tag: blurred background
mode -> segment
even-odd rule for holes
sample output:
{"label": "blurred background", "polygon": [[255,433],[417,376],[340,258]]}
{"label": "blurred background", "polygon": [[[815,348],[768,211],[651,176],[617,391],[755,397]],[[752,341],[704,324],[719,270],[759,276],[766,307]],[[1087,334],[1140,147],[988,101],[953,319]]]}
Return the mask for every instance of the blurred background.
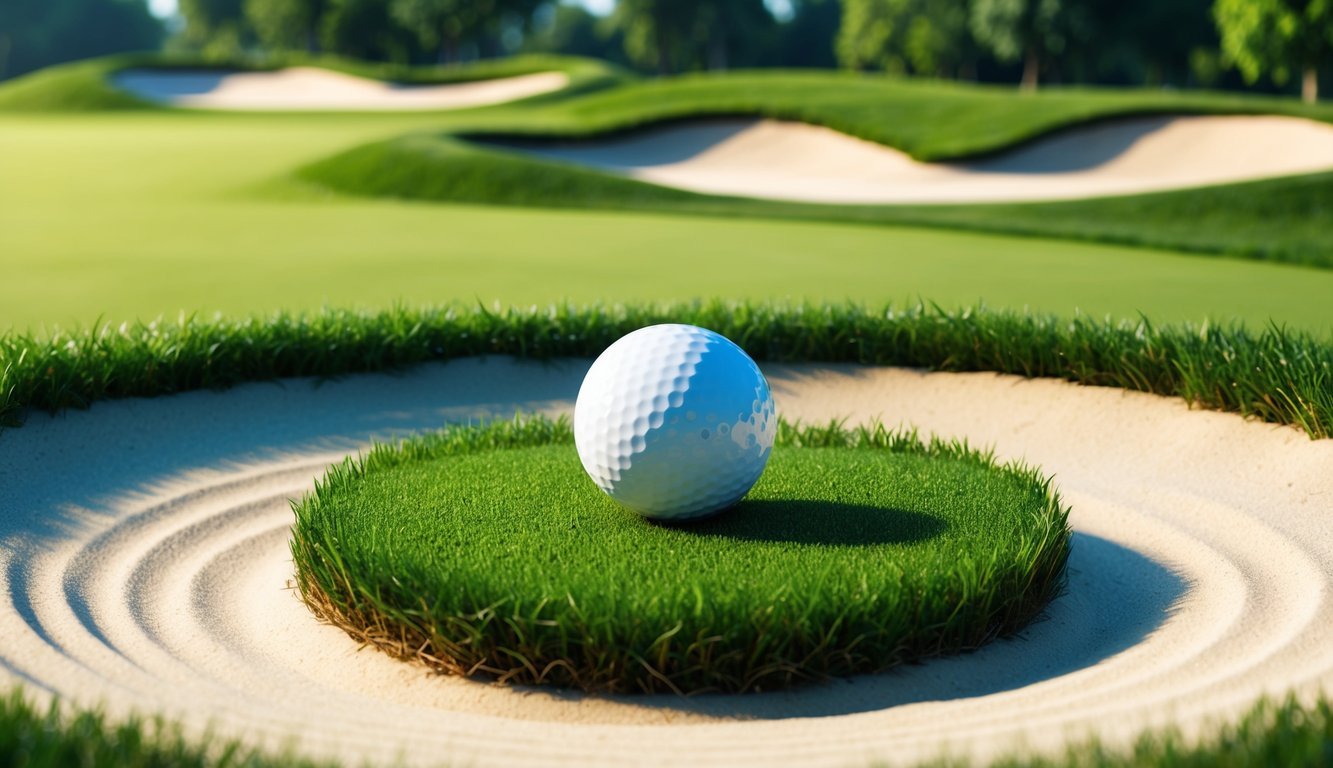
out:
{"label": "blurred background", "polygon": [[1308,101],[1317,98],[1319,79],[1333,76],[1333,3],[1299,0],[577,0],[556,3],[532,0],[5,0],[0,5],[0,81],[61,62],[124,51],[161,50],[234,60],[303,52],[405,64],[456,63],[527,52],[551,52],[601,58],[647,74],[762,67],[840,68],[994,83],[1137,85],[1171,88],[1247,89],[1300,94]]}

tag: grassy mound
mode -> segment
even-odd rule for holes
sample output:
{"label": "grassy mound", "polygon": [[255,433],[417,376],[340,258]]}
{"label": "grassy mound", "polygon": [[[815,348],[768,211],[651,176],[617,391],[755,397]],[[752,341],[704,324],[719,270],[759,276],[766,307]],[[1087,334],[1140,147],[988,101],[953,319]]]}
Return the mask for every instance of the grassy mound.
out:
{"label": "grassy mound", "polygon": [[700,194],[643,182],[591,169],[468,142],[455,136],[416,134],[349,149],[294,171],[297,179],[341,194],[456,203],[666,212],[677,214],[922,226],[1133,245],[1333,268],[1333,243],[1325,223],[1333,213],[1333,174],[1326,173],[1164,192],[1063,202],[959,205],[844,205],[772,201]]}
{"label": "grassy mound", "polygon": [[895,147],[922,161],[961,159],[1003,151],[1062,129],[1107,118],[1152,114],[1283,114],[1333,122],[1333,104],[1304,105],[1290,98],[1197,91],[1186,92],[1127,88],[1048,88],[1037,94],[1019,95],[1007,87],[842,72],[765,70],[691,75],[635,82],[535,109],[523,120],[480,121],[467,131],[508,135],[577,138],[628,130],[672,120],[713,116],[760,116],[823,125],[860,138]]}
{"label": "grassy mound", "polygon": [[[162,69],[166,70],[219,69],[250,71],[270,71],[291,66],[313,66],[362,77],[409,84],[444,84],[476,81],[552,71],[566,72],[570,81],[560,96],[593,91],[632,77],[613,65],[593,59],[552,55],[529,55],[481,61],[453,67],[415,67],[358,61],[323,55],[286,54],[255,58],[224,58],[161,54],[120,54],[53,66],[0,84],[0,112],[72,112],[141,109],[170,109],[117,88],[111,79],[116,72],[127,69]],[[537,99],[550,99],[554,94],[545,94]]]}
{"label": "grassy mound", "polygon": [[653,525],[614,503],[589,481],[576,457],[569,422],[537,419],[447,430],[376,450],[332,469],[312,494],[296,503],[292,548],[302,595],[315,612],[396,656],[418,659],[451,673],[492,675],[503,681],[628,692],[748,691],[784,687],[803,680],[879,671],[903,663],[971,648],[1022,627],[1058,593],[1069,548],[1067,512],[1047,479],[1029,467],[1005,464],[962,445],[876,429],[798,428],[783,424],[767,472],[745,500],[717,517],[684,526]]}

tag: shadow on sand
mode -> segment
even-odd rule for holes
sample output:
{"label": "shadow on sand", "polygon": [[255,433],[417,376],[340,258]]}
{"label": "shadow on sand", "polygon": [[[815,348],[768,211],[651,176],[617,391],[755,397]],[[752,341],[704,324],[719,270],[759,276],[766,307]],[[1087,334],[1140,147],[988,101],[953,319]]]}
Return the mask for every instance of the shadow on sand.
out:
{"label": "shadow on sand", "polygon": [[[740,720],[764,720],[834,716],[882,710],[913,703],[974,698],[1027,687],[1099,664],[1141,643],[1168,619],[1188,587],[1182,577],[1141,554],[1100,537],[1075,533],[1067,592],[1049,606],[1044,616],[1017,637],[995,641],[974,652],[904,666],[885,673],[833,680],[785,691],[740,695],[703,695],[688,697],[665,695],[604,697],[628,705]],[[529,695],[544,695],[574,701],[587,697],[584,693],[528,688]]]}

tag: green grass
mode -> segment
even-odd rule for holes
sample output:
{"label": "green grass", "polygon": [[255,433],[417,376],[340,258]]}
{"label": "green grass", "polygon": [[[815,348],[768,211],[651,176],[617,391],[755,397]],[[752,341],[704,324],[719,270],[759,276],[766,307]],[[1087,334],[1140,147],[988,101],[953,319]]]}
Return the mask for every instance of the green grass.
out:
{"label": "green grass", "polygon": [[1333,217],[1333,172],[1161,193],[1052,203],[964,205],[828,205],[759,200],[698,194],[462,141],[452,136],[417,134],[357,147],[303,167],[295,173],[298,179],[343,194],[435,202],[659,212],[693,215],[918,226],[1143,246],[1333,269],[1333,239],[1328,230]]}
{"label": "green grass", "polygon": [[120,768],[315,768],[332,764],[303,759],[293,754],[268,754],[235,742],[209,738],[187,738],[179,727],[160,719],[146,720],[136,717],[112,720],[95,708],[71,710],[56,703],[44,708],[39,707],[25,697],[20,689],[15,689],[0,698],[0,764],[12,768],[69,768],[73,766]]}
{"label": "green grass", "polygon": [[419,114],[310,116],[139,112],[80,116],[0,116],[0,165],[14,182],[0,185],[0,330],[40,330],[186,313],[245,315],[282,308],[295,311],[332,306],[379,309],[401,300],[415,305],[455,300],[524,305],[563,301],[667,301],[709,296],[759,300],[788,299],[906,303],[924,297],[952,308],[975,305],[1133,319],[1142,312],[1158,323],[1243,320],[1256,327],[1271,321],[1325,335],[1333,334],[1333,272],[1258,263],[1201,259],[1145,249],[907,228],[633,213],[433,205],[341,197],[275,182],[293,169],[352,147],[431,127],[442,118]]}
{"label": "green grass", "polygon": [[772,70],[693,75],[642,81],[546,105],[520,123],[510,123],[501,109],[494,113],[502,119],[489,120],[482,114],[472,132],[575,137],[622,131],[663,121],[704,116],[734,115],[761,116],[818,124],[903,150],[919,160],[956,159],[994,153],[1072,125],[1119,116],[1150,114],[1286,114],[1333,122],[1333,104],[1303,105],[1294,99],[1214,92],[1100,88],[1049,88],[1035,94],[1018,95],[1013,88],[843,72]]}
{"label": "green grass", "polygon": [[602,494],[581,470],[569,421],[539,418],[461,427],[374,448],[367,456],[331,468],[312,493],[295,503],[292,551],[302,596],[316,613],[398,657],[421,660],[440,670],[522,684],[547,684],[610,692],[742,692],[782,688],[806,681],[871,672],[971,648],[1021,629],[1059,592],[1069,549],[1068,512],[1044,475],[1021,464],[998,464],[989,453],[878,427],[804,429],[781,423],[767,470],[743,502],[717,516],[684,526],[650,524]]}
{"label": "green grass", "polygon": [[[96,710],[36,707],[17,690],[0,699],[0,764],[17,768],[66,768],[73,765],[132,768],[309,768],[320,764],[289,755],[266,755],[240,745],[182,738],[178,729],[161,721],[136,719],[113,722]],[[1063,755],[1052,758],[1014,757],[993,762],[994,768],[1127,768],[1153,766],[1157,768],[1260,768],[1328,765],[1333,748],[1333,706],[1326,697],[1305,706],[1289,698],[1280,702],[1260,701],[1239,720],[1221,724],[1196,743],[1172,731],[1148,731],[1126,752],[1095,743],[1075,744]],[[970,765],[947,760],[934,766]],[[448,755],[441,755],[442,764],[448,763]]]}
{"label": "green grass", "polygon": [[427,361],[488,354],[507,354],[528,357],[595,356],[628,331],[659,322],[685,322],[711,328],[734,340],[757,360],[864,363],[959,371],[995,371],[1031,377],[1049,377],[1181,397],[1192,404],[1302,428],[1313,438],[1333,437],[1333,344],[1307,334],[1271,327],[1255,332],[1240,326],[1156,326],[1147,321],[1124,322],[976,309],[950,311],[925,305],[869,308],[852,304],[796,305],[717,302],[580,308],[568,305],[498,311],[460,305],[429,309],[398,308],[372,313],[329,311],[305,315],[283,314],[239,320],[199,320],[110,325],[46,337],[10,333],[0,336],[0,423],[18,424],[25,410],[83,407],[102,399],[156,395],[292,376],[327,376],[397,368]]}
{"label": "green grass", "polygon": [[288,54],[246,58],[212,58],[195,55],[168,55],[152,53],[130,53],[85,60],[46,68],[0,84],[0,112],[83,112],[169,109],[117,88],[110,80],[116,72],[126,69],[233,69],[251,71],[267,71],[289,66],[314,66],[368,78],[415,84],[441,84],[482,80],[551,71],[565,72],[571,79],[564,93],[582,93],[609,86],[633,76],[615,66],[597,60],[557,55],[531,55],[481,61],[453,67],[414,67],[358,61],[322,55]]}

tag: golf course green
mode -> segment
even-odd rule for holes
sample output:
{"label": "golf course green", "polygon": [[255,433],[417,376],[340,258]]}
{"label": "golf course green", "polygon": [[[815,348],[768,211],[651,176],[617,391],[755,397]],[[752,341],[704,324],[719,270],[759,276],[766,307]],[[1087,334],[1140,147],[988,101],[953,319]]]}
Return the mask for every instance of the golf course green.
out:
{"label": "golf course green", "polygon": [[[1046,87],[1041,93],[883,74],[770,70],[646,78],[597,60],[533,55],[460,68],[383,66],[302,54],[264,61],[132,54],[60,65],[0,84],[0,439],[62,422],[44,417],[115,400],[196,393],[158,401],[205,409],[200,397],[258,396],[250,383],[377,372],[452,371],[497,357],[544,361],[593,358],[622,335],[654,322],[691,322],[727,335],[762,365],[795,363],[787,378],[814,388],[821,365],[854,394],[858,366],[1041,378],[1132,391],[1120,423],[1075,411],[1063,454],[1143,431],[1146,400],[1241,415],[1262,425],[1174,408],[1194,422],[1162,442],[1194,450],[1208,471],[1225,473],[1231,453],[1211,455],[1207,436],[1251,427],[1301,442],[1272,456],[1316,456],[1333,432],[1333,170],[1163,191],[1054,201],[891,205],[802,202],[696,193],[523,152],[521,144],[600,141],[696,120],[758,118],[819,126],[902,152],[911,162],[977,162],[1092,126],[1143,116],[1274,115],[1327,129],[1333,105],[1267,96],[1141,88]],[[112,542],[138,556],[136,535],[162,535],[150,553],[164,563],[174,545],[279,501],[284,520],[203,543],[196,564],[220,585],[261,539],[282,548],[283,575],[316,617],[391,655],[445,672],[577,694],[755,694],[954,656],[1033,626],[1073,573],[1069,497],[1137,525],[1119,557],[1158,537],[1189,553],[1213,545],[1185,523],[1221,519],[1290,545],[1257,501],[1215,498],[1160,469],[1167,494],[1145,513],[1159,467],[1138,468],[1134,488],[1070,460],[1083,484],[1061,498],[1056,471],[994,456],[1026,456],[882,427],[783,423],[769,468],[750,496],[722,517],[680,527],[648,523],[601,495],[579,468],[567,421],[527,416],[398,436],[329,466],[373,438],[333,433],[327,411],[293,418],[272,403],[272,445],[237,447],[200,425],[199,454],[153,459],[153,435],[125,448],[176,472],[233,464],[174,494],[170,473],[141,477],[133,520],[83,520],[52,551],[78,562],[62,573],[35,567],[41,546],[7,550],[3,575],[12,583],[24,640],[52,649],[67,607],[80,648],[109,645],[93,613],[120,610],[133,588],[170,609],[199,583],[160,584],[139,564],[122,591],[68,577]],[[561,73],[565,87],[503,104],[451,110],[226,111],[169,107],[115,85],[119,70],[277,72],[290,65],[412,86]],[[33,706],[22,688],[0,700],[0,757],[39,767],[81,763],[315,765],[306,757],[99,711]],[[1234,718],[1196,735],[1147,730],[1131,751],[1075,740],[1063,758],[1012,757],[1014,765],[1133,765],[1318,764],[1333,743],[1333,707],[1324,694],[1239,702]],[[376,405],[382,423],[432,429],[475,403],[430,403]],[[1260,604],[1287,640],[1316,632],[1318,619]],[[568,398],[555,379],[512,400],[558,412]],[[88,497],[66,500],[79,514],[100,504],[101,459],[84,461]],[[1256,575],[1215,556],[1240,605]],[[287,494],[268,476],[319,472],[314,488]],[[1180,604],[1164,586],[1161,623],[1131,627],[1144,644]],[[112,633],[157,632],[130,609]],[[1227,637],[1243,658],[1269,638]],[[1221,627],[1224,607],[1186,606]],[[987,392],[1032,382],[986,377]],[[1103,660],[1133,656],[1133,646],[1109,648]],[[141,407],[132,399],[82,417]],[[1192,578],[1165,568],[1162,584]],[[158,653],[157,635],[133,652]],[[1017,436],[1041,419],[1005,427]],[[113,472],[106,488],[129,494]]]}
{"label": "golf course green", "polygon": [[[636,211],[551,210],[579,203],[579,195],[522,196],[523,208],[483,205],[513,202],[531,176],[528,163],[505,190],[472,188],[462,197],[471,206],[400,202],[417,188],[486,175],[488,166],[435,164],[427,152],[377,166],[391,181],[380,188],[367,187],[361,168],[306,172],[329,158],[410,133],[592,130],[685,113],[744,110],[745,75],[688,79],[659,101],[653,86],[538,98],[532,103],[442,113],[234,114],[145,109],[107,112],[0,112],[0,163],[17,183],[0,185],[0,217],[6,279],[0,286],[0,328],[26,330],[192,313],[234,315],[335,306],[377,308],[399,300],[415,304],[459,300],[522,305],[563,300],[669,300],[706,296],[871,301],[933,301],[947,307],[973,305],[1126,318],[1141,314],[1160,322],[1240,319],[1257,326],[1273,322],[1326,335],[1333,329],[1333,272],[1285,265],[1201,258],[1145,248],[953,231],[994,226],[1037,234],[1130,229],[1141,220],[1146,242],[1173,242],[1163,229],[1189,230],[1187,213],[1131,218],[1133,210],[1156,209],[1152,195],[1137,202],[1063,203],[1010,217],[1006,207],[887,214],[882,218],[940,227],[877,226],[875,209],[733,202],[653,206],[651,198]],[[793,75],[788,96],[778,76],[765,76],[768,112],[785,115],[819,84],[841,83],[837,102],[813,101],[808,119],[868,126],[886,117],[887,97],[901,93],[907,114],[951,130],[897,137],[905,148],[936,155],[996,148],[962,140],[975,121],[993,121],[1009,102],[1001,91],[830,75]],[[1008,129],[991,134],[1015,141],[1090,116],[1157,109],[1252,111],[1286,103],[1235,97],[1056,91],[1035,98]],[[1289,213],[1303,225],[1288,226],[1265,210],[1229,217],[1224,210],[1215,217],[1238,231],[1256,220],[1296,241],[1283,251],[1291,260],[1321,263],[1323,250],[1310,257],[1313,223],[1298,210]],[[1221,233],[1195,249],[1245,249],[1258,235]],[[950,120],[941,124],[929,105],[947,105]],[[1245,202],[1272,198],[1241,193],[1227,199]],[[1281,107],[1322,117],[1320,108]]]}

